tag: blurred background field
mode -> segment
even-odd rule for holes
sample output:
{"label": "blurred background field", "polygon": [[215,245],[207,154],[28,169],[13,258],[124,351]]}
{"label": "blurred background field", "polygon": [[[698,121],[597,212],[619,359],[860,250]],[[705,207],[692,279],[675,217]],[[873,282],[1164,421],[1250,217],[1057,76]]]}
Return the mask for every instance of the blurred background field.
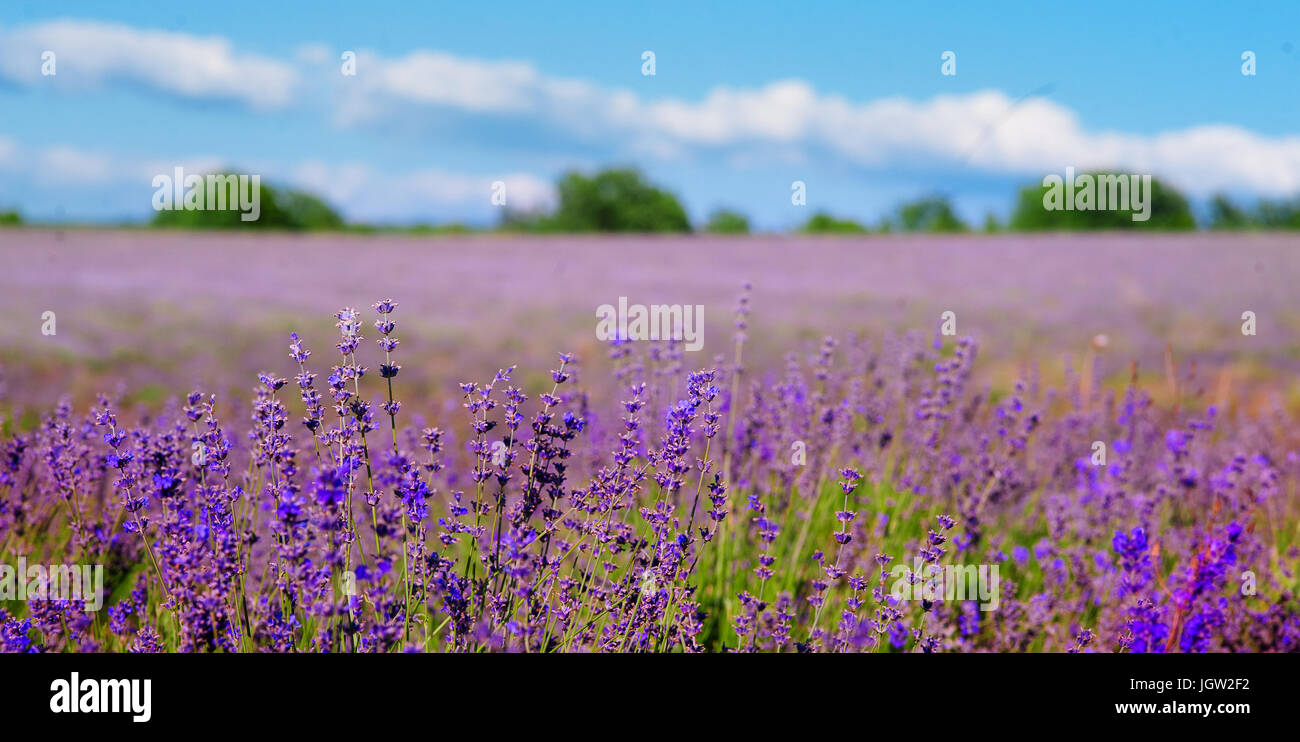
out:
{"label": "blurred background field", "polygon": [[[1091,362],[1102,383],[1127,383],[1134,363],[1156,397],[1164,393],[1168,359],[1213,401],[1243,406],[1280,403],[1295,409],[1300,348],[1300,318],[1288,302],[1300,276],[1300,236],[1266,233],[792,236],[595,236],[318,234],[19,228],[0,231],[0,363],[5,407],[21,422],[66,394],[81,402],[113,391],[149,408],[195,387],[242,399],[261,370],[288,375],[287,335],[302,332],[319,365],[336,362],[329,315],[346,305],[365,309],[382,297],[400,302],[404,396],[410,406],[436,398],[453,405],[455,382],[485,378],[512,363],[541,383],[557,352],[572,352],[603,382],[609,362],[595,335],[595,308],[625,295],[631,303],[704,305],[704,350],[686,354],[685,367],[706,367],[731,354],[731,309],[744,281],[754,284],[748,364],[764,373],[779,369],[783,354],[799,348],[812,356],[823,336],[863,336],[879,345],[888,335],[937,333],[942,312],[956,312],[958,333],[981,341],[975,379],[998,393],[1030,366],[1051,384],[1078,370],[1098,334],[1108,341]],[[1258,335],[1242,336],[1242,312],[1255,311]],[[41,316],[55,311],[57,335],[43,336]]]}

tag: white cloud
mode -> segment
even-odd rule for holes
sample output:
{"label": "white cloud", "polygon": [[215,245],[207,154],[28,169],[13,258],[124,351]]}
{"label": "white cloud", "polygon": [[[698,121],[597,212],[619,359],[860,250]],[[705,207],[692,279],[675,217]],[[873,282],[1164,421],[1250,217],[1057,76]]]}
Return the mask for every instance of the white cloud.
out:
{"label": "white cloud", "polygon": [[904,167],[917,162],[1037,177],[1066,168],[1115,168],[1154,173],[1193,193],[1204,194],[1222,188],[1246,188],[1273,195],[1300,191],[1300,137],[1268,138],[1231,125],[1205,125],[1150,136],[1084,129],[1073,110],[1043,98],[1029,99],[1019,104],[997,90],[956,96],[939,96],[922,102],[890,98],[855,104],[837,96],[819,96],[805,82],[775,83],[755,92],[715,91],[699,103],[663,102],[646,104],[651,126],[642,135],[719,146],[760,142],[781,147],[794,143],[822,147],[863,167]]}
{"label": "white cloud", "polygon": [[0,168],[4,168],[8,169],[14,167],[17,162],[17,147],[12,141],[4,137],[0,137]]}
{"label": "white cloud", "polygon": [[542,79],[532,65],[507,61],[484,63],[461,59],[445,53],[420,51],[405,58],[379,66],[374,75],[380,88],[389,94],[422,103],[449,105],[475,112],[511,112],[531,110]]}
{"label": "white cloud", "polygon": [[796,79],[772,83],[758,90],[734,90],[724,87],[716,88],[699,103],[671,100],[641,104],[640,111],[627,118],[643,120],[647,129],[681,141],[715,145],[730,144],[746,140],[788,142],[805,138],[816,126],[815,116],[824,104],[809,85]]}
{"label": "white cloud", "polygon": [[[530,173],[476,174],[454,173],[436,169],[418,169],[394,173],[383,172],[359,163],[330,164],[313,159],[287,169],[269,167],[241,168],[241,172],[259,173],[268,182],[296,186],[320,195],[350,219],[366,221],[409,221],[413,219],[491,219],[499,208],[490,202],[494,182],[501,181],[506,185],[506,207],[520,212],[552,207],[555,202],[554,186],[547,180]],[[32,182],[45,186],[107,188],[134,187],[144,194],[151,192],[153,178],[158,174],[172,175],[178,166],[188,175],[215,172],[229,165],[226,159],[210,155],[194,155],[170,159],[135,159],[63,145],[24,151],[11,140],[0,135],[0,168],[26,176]],[[150,206],[143,196],[140,205],[142,211]]]}
{"label": "white cloud", "polygon": [[[523,125],[633,158],[680,159],[715,151],[724,167],[840,162],[884,172],[976,170],[1035,179],[1071,166],[1153,172],[1196,196],[1227,188],[1280,196],[1300,191],[1300,136],[1264,136],[1235,125],[1207,124],[1144,135],[1085,127],[1073,110],[1043,97],[1017,101],[995,89],[918,101],[896,97],[859,101],[818,90],[804,80],[781,80],[756,88],[717,87],[700,99],[650,98],[633,89],[605,87],[584,80],[549,76],[527,61],[473,59],[425,48],[391,59],[358,49],[356,77],[338,74],[336,52],[321,44],[303,44],[289,61],[237,52],[229,40],[94,21],[57,20],[0,31],[0,77],[24,85],[50,85],[73,88],[125,82],[181,97],[236,100],[257,108],[323,104],[332,108],[338,124],[390,126],[414,113],[437,116],[453,110],[467,117],[504,116],[522,119]],[[399,176],[404,188],[450,202],[481,189],[479,180],[428,170]],[[46,155],[48,173],[82,173],[81,177],[103,177],[102,162],[65,152]],[[58,76],[40,76],[40,55],[46,48],[58,54]],[[30,159],[0,141],[0,167]],[[542,188],[527,184],[522,190],[538,200],[546,198]],[[370,172],[363,177],[371,184],[380,177]]]}
{"label": "white cloud", "polygon": [[495,181],[504,182],[506,190],[506,206],[512,210],[529,211],[552,206],[555,201],[554,188],[548,181],[528,173],[513,173],[497,175],[467,175],[435,169],[422,169],[399,173],[384,173],[362,164],[330,165],[317,160],[300,164],[288,177],[293,184],[321,195],[351,218],[366,221],[384,221],[426,218],[446,219],[459,215],[488,216],[497,208],[491,204],[492,186]]}
{"label": "white cloud", "polygon": [[794,150],[818,148],[864,168],[908,168],[918,164],[1038,177],[1072,166],[1078,169],[1108,167],[1152,172],[1199,196],[1220,189],[1244,188],[1271,195],[1300,191],[1300,137],[1265,137],[1231,125],[1203,125],[1149,135],[1086,129],[1071,109],[1041,97],[1017,102],[998,90],[939,96],[923,101],[892,97],[856,103],[838,95],[820,93],[804,80],[781,80],[756,89],[716,88],[700,100],[646,99],[629,90],[602,88],[580,80],[547,77],[528,63],[474,60],[438,52],[418,51],[398,59],[384,59],[368,53],[354,84],[344,86],[339,121],[344,124],[408,115],[413,108],[444,108],[471,114],[523,115],[577,137],[615,143],[632,153],[675,159],[691,149],[710,148],[744,152],[744,161],[752,164],[758,147],[769,148],[783,160],[816,158]]}
{"label": "white cloud", "polygon": [[317,42],[313,42],[300,45],[297,50],[295,55],[298,61],[310,65],[324,65],[332,60],[332,50],[328,45]]}
{"label": "white cloud", "polygon": [[[59,86],[90,87],[109,81],[124,81],[182,97],[228,99],[263,108],[287,105],[292,99],[299,75],[291,65],[260,56],[236,53],[228,39],[214,36],[204,37],[168,31],[139,29],[120,24],[94,21],[57,20],[0,31],[0,75],[20,84],[34,84],[43,80]],[[41,76],[41,54],[48,49],[56,54],[57,74],[49,77]]]}
{"label": "white cloud", "polygon": [[56,146],[39,153],[32,164],[36,180],[46,183],[69,183],[100,184],[108,182],[118,175],[113,166],[112,159],[105,155],[66,146]]}
{"label": "white cloud", "polygon": [[125,185],[148,186],[157,174],[173,175],[175,167],[180,167],[187,173],[201,174],[220,170],[227,165],[221,158],[209,155],[188,156],[165,161],[160,159],[142,160],[66,145],[57,145],[40,149],[22,150],[11,140],[0,137],[0,168],[26,175],[34,182],[43,185],[103,187]]}

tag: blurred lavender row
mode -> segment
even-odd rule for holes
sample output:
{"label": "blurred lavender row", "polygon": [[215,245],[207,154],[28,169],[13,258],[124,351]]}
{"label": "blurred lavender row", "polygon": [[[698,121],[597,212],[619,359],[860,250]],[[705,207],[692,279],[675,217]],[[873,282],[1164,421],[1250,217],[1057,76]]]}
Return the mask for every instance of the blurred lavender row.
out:
{"label": "blurred lavender row", "polygon": [[[790,237],[475,237],[424,239],[399,236],[269,235],[27,230],[0,231],[0,313],[0,356],[10,399],[47,405],[68,390],[85,399],[103,388],[102,377],[159,390],[194,384],[237,390],[290,329],[327,331],[321,318],[361,297],[392,294],[404,297],[409,331],[429,354],[415,371],[422,393],[509,361],[527,368],[547,363],[557,347],[587,354],[596,346],[594,309],[623,295],[638,303],[704,304],[706,312],[704,361],[729,353],[729,313],[736,285],[751,281],[764,328],[751,339],[753,359],[773,364],[795,346],[812,350],[821,335],[876,337],[913,330],[930,334],[944,311],[956,312],[958,334],[978,337],[989,363],[976,373],[1007,386],[1024,363],[1044,363],[1044,372],[1060,374],[1065,359],[1077,364],[1096,334],[1106,335],[1110,347],[1094,361],[1099,376],[1126,377],[1132,360],[1145,372],[1162,373],[1166,345],[1180,363],[1194,363],[1211,374],[1230,368],[1235,383],[1253,379],[1288,383],[1300,355],[1300,319],[1287,302],[1300,274],[1300,239],[1283,235],[1108,235],[822,238]],[[40,315],[49,309],[58,315],[58,335],[42,337]],[[1258,316],[1258,336],[1241,336],[1241,313],[1250,310]]]}

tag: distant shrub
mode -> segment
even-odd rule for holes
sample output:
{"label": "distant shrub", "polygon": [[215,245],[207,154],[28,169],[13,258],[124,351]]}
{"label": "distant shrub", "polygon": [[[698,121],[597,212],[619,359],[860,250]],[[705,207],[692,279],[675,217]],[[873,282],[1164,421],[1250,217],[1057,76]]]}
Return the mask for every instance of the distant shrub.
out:
{"label": "distant shrub", "polygon": [[705,232],[720,234],[748,234],[750,230],[750,225],[747,217],[736,211],[724,209],[717,209],[710,215],[704,227]]}
{"label": "distant shrub", "polygon": [[939,196],[932,196],[899,205],[897,212],[897,226],[900,231],[909,232],[958,233],[970,231],[968,227],[956,214],[946,198]]}
{"label": "distant shrub", "polygon": [[1278,230],[1295,230],[1300,229],[1300,200],[1280,201],[1261,200],[1256,207],[1254,221],[1261,229]]}
{"label": "distant shrub", "polygon": [[1228,196],[1220,194],[1211,198],[1209,228],[1213,230],[1240,231],[1263,229],[1268,230],[1300,230],[1300,199],[1284,200],[1271,200],[1263,199],[1257,202],[1253,209],[1248,209],[1232,201]]}
{"label": "distant shrub", "polygon": [[396,229],[397,232],[416,235],[461,235],[472,234],[479,230],[459,222],[450,222],[442,224],[418,224]]}
{"label": "distant shrub", "polygon": [[649,183],[637,169],[605,169],[591,176],[576,172],[565,173],[557,183],[558,205],[553,214],[533,215],[507,214],[502,227],[529,231],[575,233],[586,232],[691,232],[691,226],[685,210],[675,196]]}
{"label": "distant shrub", "polygon": [[284,213],[286,221],[291,228],[310,230],[341,230],[345,225],[343,218],[327,203],[319,197],[307,192],[296,190],[284,190],[276,192],[276,201]]}
{"label": "distant shrub", "polygon": [[239,208],[219,209],[212,208],[189,210],[179,208],[158,211],[151,222],[151,226],[178,229],[243,229],[266,230],[338,230],[346,226],[342,217],[320,197],[300,190],[277,188],[261,182],[258,189],[259,217],[252,221],[244,221]]}
{"label": "distant shrub", "polygon": [[23,224],[23,220],[20,214],[16,211],[0,211],[0,226],[11,226]]}
{"label": "distant shrub", "polygon": [[836,218],[825,212],[817,212],[805,222],[800,231],[807,234],[868,234],[869,230],[861,224],[852,220]]}
{"label": "distant shrub", "polygon": [[[1180,192],[1156,178],[1151,178],[1150,206],[1150,215],[1147,221],[1136,221],[1132,219],[1133,212],[1125,210],[1047,210],[1043,199],[1050,189],[1046,186],[1034,185],[1021,189],[1009,226],[1014,231],[1027,231],[1156,230],[1191,230],[1196,228],[1196,222],[1186,198]],[[1088,173],[1099,184],[1101,176],[1117,176],[1121,173]]]}
{"label": "distant shrub", "polygon": [[1225,195],[1220,194],[1213,197],[1210,204],[1210,228],[1217,230],[1243,230],[1252,228],[1256,226],[1251,215],[1232,201]]}

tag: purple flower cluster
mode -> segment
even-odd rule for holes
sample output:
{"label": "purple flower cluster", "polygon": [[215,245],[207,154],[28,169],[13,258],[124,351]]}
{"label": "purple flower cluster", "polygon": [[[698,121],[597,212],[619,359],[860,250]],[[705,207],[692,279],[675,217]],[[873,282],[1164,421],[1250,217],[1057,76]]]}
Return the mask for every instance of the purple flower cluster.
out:
{"label": "purple flower cluster", "polygon": [[[0,646],[4,651],[273,652],[503,651],[866,652],[1008,651],[1113,652],[1300,651],[1300,610],[1293,592],[1300,551],[1293,539],[1300,458],[1276,417],[1231,413],[1187,395],[1172,406],[1157,404],[1137,382],[1115,391],[1073,374],[1066,390],[1045,390],[1032,372],[1003,390],[972,387],[977,342],[923,337],[827,338],[776,368],[742,364],[752,322],[748,285],[735,310],[732,358],[690,371],[680,341],[612,342],[603,376],[564,353],[545,377],[508,367],[460,386],[460,404],[438,404],[396,364],[398,303],[373,303],[376,345],[364,344],[362,311],[336,312],[338,363],[319,372],[303,335],[291,333],[284,367],[259,374],[243,415],[205,390],[137,415],[117,398],[101,397],[80,417],[70,401],[0,442],[0,546],[6,560],[38,553],[53,562],[104,564],[108,576],[106,618],[73,601],[36,601],[0,609]],[[1090,460],[1093,441],[1103,442],[1108,461]]]}

